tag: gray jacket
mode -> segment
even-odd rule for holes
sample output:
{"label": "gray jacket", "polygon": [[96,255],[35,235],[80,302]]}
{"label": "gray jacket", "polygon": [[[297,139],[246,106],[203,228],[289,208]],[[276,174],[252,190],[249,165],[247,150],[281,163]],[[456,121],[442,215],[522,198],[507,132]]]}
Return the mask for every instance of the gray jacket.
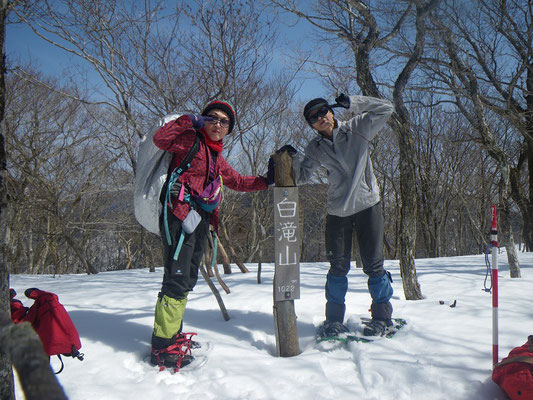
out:
{"label": "gray jacket", "polygon": [[318,135],[307,144],[303,161],[296,155],[293,160],[293,170],[297,185],[307,182],[319,166],[327,168],[329,185],[327,203],[327,210],[328,214],[344,217],[351,215],[377,204],[380,200],[380,191],[374,174],[369,152],[370,142],[383,127],[394,110],[392,103],[386,100],[363,96],[350,96],[350,106],[349,111],[357,115],[348,121],[337,121],[337,126],[333,131],[332,141]]}

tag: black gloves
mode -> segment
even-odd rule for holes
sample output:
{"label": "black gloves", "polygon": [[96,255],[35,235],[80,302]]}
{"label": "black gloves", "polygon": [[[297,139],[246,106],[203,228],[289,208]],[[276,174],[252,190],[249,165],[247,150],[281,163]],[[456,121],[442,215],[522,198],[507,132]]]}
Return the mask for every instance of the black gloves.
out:
{"label": "black gloves", "polygon": [[348,109],[350,106],[350,98],[346,95],[343,93],[342,93],[337,97],[335,99],[336,104],[333,105],[333,107],[340,107]]}
{"label": "black gloves", "polygon": [[275,164],[274,160],[272,156],[270,156],[268,163],[268,168],[266,177],[266,181],[268,186],[273,185],[275,180]]}

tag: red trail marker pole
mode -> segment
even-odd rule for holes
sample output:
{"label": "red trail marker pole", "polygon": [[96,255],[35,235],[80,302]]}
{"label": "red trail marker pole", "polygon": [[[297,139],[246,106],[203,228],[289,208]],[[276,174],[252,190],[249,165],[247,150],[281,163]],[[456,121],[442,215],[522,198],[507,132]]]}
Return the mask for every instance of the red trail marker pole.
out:
{"label": "red trail marker pole", "polygon": [[499,247],[497,235],[497,209],[496,205],[491,205],[491,212],[492,221],[491,226],[491,247],[492,261],[491,266],[492,288],[492,346],[493,366],[497,364],[499,360],[498,353],[498,247]]}

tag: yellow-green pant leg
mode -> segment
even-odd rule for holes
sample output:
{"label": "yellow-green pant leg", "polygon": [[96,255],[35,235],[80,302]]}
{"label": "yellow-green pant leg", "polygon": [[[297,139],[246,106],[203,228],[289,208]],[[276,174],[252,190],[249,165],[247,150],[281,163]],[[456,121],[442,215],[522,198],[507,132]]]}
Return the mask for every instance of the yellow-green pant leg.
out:
{"label": "yellow-green pant leg", "polygon": [[183,318],[187,301],[187,297],[180,299],[171,298],[165,295],[158,298],[155,309],[154,328],[154,335],[161,338],[170,339],[179,332]]}

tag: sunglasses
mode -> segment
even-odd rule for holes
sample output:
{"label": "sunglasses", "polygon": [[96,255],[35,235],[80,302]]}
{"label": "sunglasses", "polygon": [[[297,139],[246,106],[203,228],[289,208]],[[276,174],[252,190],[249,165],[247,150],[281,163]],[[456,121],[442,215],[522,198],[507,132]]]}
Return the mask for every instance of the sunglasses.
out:
{"label": "sunglasses", "polygon": [[314,114],[308,117],[308,119],[309,123],[313,124],[317,122],[319,118],[325,117],[327,114],[329,110],[329,108],[324,106],[325,107],[322,107]]}
{"label": "sunglasses", "polygon": [[206,115],[210,118],[212,118],[210,120],[206,120],[206,122],[210,124],[215,125],[219,122],[221,126],[225,128],[228,128],[230,125],[230,120],[228,119],[220,119],[217,117],[213,115]]}

